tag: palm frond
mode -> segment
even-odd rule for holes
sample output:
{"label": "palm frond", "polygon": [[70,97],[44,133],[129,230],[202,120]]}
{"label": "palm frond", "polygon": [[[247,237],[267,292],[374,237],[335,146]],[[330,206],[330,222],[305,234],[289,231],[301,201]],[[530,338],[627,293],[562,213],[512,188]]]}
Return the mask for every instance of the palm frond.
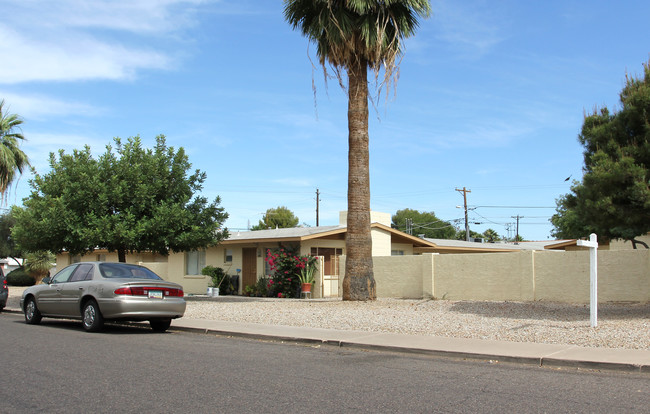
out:
{"label": "palm frond", "polygon": [[294,29],[298,30],[312,42],[316,44],[318,60],[326,71],[325,64],[330,64],[338,74],[339,69],[356,67],[361,61],[373,70],[377,80],[383,67],[384,73],[383,85],[387,87],[398,77],[398,70],[403,50],[403,41],[414,34],[419,24],[418,18],[427,18],[431,13],[430,0],[284,0],[284,14],[287,21]]}
{"label": "palm frond", "polygon": [[8,113],[4,110],[5,104],[5,100],[0,100],[0,193],[5,194],[9,186],[14,179],[17,171],[21,175],[25,168],[31,166],[27,156],[19,147],[19,142],[25,140],[22,131],[18,131],[23,121],[18,115]]}

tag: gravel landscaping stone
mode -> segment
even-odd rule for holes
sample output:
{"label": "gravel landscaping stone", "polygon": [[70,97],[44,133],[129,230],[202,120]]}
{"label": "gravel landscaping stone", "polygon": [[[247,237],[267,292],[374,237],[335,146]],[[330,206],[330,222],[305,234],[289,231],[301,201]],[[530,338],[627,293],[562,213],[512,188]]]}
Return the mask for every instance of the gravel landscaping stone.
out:
{"label": "gravel landscaping stone", "polygon": [[224,296],[207,300],[188,301],[185,317],[199,319],[213,319],[225,321],[349,330],[355,330],[419,335],[572,345],[587,347],[621,348],[650,350],[650,304],[600,304],[598,311],[598,327],[590,328],[589,306],[544,302],[506,302],[380,299],[370,302],[346,302],[339,300],[266,299],[262,298],[250,299]]}

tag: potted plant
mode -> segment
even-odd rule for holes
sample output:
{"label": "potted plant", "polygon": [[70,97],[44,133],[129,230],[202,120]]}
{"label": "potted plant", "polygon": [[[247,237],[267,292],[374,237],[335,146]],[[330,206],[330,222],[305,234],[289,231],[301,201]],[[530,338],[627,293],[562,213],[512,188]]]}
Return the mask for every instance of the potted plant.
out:
{"label": "potted plant", "polygon": [[212,266],[208,265],[202,269],[202,274],[210,277],[212,281],[212,287],[208,287],[208,296],[219,296],[220,288],[222,288],[222,294],[229,294],[232,290],[230,286],[230,278],[225,272],[222,268]]}
{"label": "potted plant", "polygon": [[312,284],[315,282],[314,275],[316,268],[315,263],[312,262],[305,265],[305,267],[301,269],[298,277],[300,281],[301,285],[301,293],[311,293]]}

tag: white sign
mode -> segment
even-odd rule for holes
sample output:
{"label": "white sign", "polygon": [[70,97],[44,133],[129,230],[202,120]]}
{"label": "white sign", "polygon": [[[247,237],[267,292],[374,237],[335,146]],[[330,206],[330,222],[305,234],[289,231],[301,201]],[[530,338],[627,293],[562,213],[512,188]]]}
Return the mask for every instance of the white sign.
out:
{"label": "white sign", "polygon": [[598,243],[596,234],[591,233],[589,241],[581,240],[577,240],[577,246],[581,246],[588,247],[590,251],[590,319],[591,327],[597,327],[597,304],[598,300],[597,293],[597,253]]}

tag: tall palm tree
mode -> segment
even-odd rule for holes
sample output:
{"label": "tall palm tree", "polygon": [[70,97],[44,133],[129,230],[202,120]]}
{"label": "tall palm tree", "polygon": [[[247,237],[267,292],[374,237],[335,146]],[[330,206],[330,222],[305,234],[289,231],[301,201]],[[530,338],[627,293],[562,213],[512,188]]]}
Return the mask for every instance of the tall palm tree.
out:
{"label": "tall palm tree", "polygon": [[23,135],[18,130],[23,121],[18,115],[6,113],[4,109],[5,100],[0,100],[0,194],[5,195],[7,189],[15,177],[16,170],[22,175],[25,168],[30,165],[27,155],[19,148],[19,142],[25,139]]}
{"label": "tall palm tree", "polygon": [[397,73],[404,39],[414,34],[418,24],[418,17],[427,18],[430,13],[430,0],[284,0],[284,15],[288,23],[317,45],[317,55],[325,72],[327,63],[332,67],[341,81],[341,71],[347,72],[349,149],[348,156],[348,200],[346,250],[346,267],[343,285],[343,300],[376,300],[376,291],[373,271],[370,211],[368,108],[368,68],[374,71],[376,80],[379,76],[380,68],[384,70],[384,87],[388,88]]}

